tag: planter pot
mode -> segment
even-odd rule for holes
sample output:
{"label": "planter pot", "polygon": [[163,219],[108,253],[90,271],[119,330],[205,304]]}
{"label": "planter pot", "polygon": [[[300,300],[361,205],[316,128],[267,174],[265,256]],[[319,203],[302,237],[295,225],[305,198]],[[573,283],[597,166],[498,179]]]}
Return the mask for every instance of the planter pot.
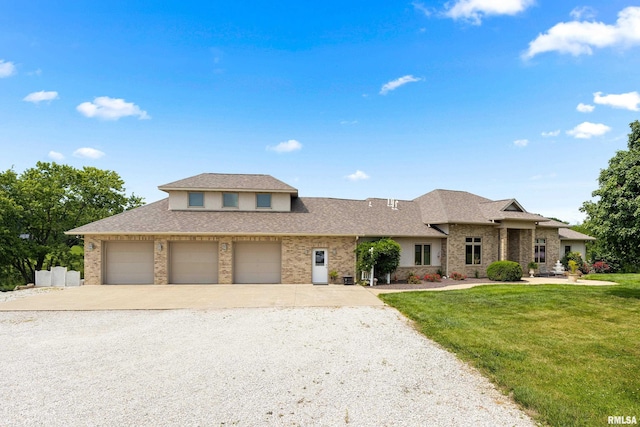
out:
{"label": "planter pot", "polygon": [[568,281],[571,283],[577,283],[577,282],[579,275],[577,274],[568,274]]}
{"label": "planter pot", "polygon": [[535,270],[533,269],[529,269],[530,278],[533,278],[535,273]]}

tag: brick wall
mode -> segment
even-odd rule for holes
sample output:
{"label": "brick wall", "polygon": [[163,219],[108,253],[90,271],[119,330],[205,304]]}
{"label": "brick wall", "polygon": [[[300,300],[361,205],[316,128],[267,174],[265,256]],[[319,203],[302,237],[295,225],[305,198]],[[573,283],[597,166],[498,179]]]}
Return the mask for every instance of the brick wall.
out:
{"label": "brick wall", "polygon": [[[447,254],[448,264],[446,274],[449,275],[454,272],[461,273],[474,278],[476,274],[480,277],[486,277],[486,268],[493,262],[498,260],[500,235],[499,230],[493,226],[462,225],[454,224],[449,227],[448,248]],[[466,265],[465,255],[467,237],[482,237],[482,243],[481,264],[475,265]]]}
{"label": "brick wall", "polygon": [[356,244],[355,237],[282,237],[282,282],[295,284],[312,283],[312,249],[328,249],[328,267],[329,271],[335,270],[338,274],[338,280],[340,284],[344,275],[354,276],[356,260],[355,252]]}

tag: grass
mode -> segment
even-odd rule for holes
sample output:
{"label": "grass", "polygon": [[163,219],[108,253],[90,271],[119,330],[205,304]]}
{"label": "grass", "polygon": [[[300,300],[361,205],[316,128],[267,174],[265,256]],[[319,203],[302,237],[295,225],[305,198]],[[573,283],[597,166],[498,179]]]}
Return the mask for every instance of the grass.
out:
{"label": "grass", "polygon": [[415,321],[421,332],[473,365],[505,392],[509,394],[539,422],[553,426],[607,426],[608,416],[634,416],[640,420],[640,274],[630,275],[593,275],[587,278],[616,281],[618,286],[596,287],[569,285],[492,285],[457,291],[393,293],[380,295],[384,301]]}

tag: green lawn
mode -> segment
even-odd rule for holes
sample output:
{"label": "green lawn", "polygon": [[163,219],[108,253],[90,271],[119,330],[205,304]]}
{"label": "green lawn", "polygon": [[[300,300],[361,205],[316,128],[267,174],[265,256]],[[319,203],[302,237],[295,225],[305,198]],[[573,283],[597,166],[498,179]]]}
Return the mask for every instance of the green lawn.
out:
{"label": "green lawn", "polygon": [[415,321],[419,330],[476,367],[506,393],[510,394],[539,421],[554,426],[607,426],[608,416],[635,416],[640,423],[640,275],[631,275],[593,275],[589,278],[619,282],[618,286],[598,287],[570,285],[489,285],[460,291],[414,292],[383,294],[380,298]]}

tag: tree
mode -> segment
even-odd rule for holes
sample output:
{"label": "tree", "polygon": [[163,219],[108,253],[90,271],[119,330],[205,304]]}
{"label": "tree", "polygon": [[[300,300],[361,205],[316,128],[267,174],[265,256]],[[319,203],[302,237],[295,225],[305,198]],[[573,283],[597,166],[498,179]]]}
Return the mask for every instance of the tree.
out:
{"label": "tree", "polygon": [[134,195],[126,196],[124,188],[124,183],[117,173],[92,167],[80,169],[54,163],[38,162],[35,168],[28,169],[18,176],[12,169],[0,173],[0,266],[17,270],[25,282],[33,282],[36,271],[57,264],[69,264],[71,256],[70,248],[81,243],[79,236],[66,236],[64,232],[84,224],[142,205],[142,199]]}
{"label": "tree", "polygon": [[357,267],[359,271],[369,271],[374,264],[375,266],[375,273],[381,277],[396,270],[399,264],[401,251],[400,245],[392,239],[386,238],[373,242],[363,242],[359,244],[356,249],[357,261]]}
{"label": "tree", "polygon": [[628,150],[618,151],[609,161],[608,168],[601,170],[598,181],[600,187],[591,194],[598,200],[584,202],[581,209],[587,216],[585,223],[598,240],[598,246],[602,254],[608,254],[620,261],[624,269],[628,270],[637,268],[640,264],[640,122],[636,121],[630,124],[631,132],[628,136]]}

